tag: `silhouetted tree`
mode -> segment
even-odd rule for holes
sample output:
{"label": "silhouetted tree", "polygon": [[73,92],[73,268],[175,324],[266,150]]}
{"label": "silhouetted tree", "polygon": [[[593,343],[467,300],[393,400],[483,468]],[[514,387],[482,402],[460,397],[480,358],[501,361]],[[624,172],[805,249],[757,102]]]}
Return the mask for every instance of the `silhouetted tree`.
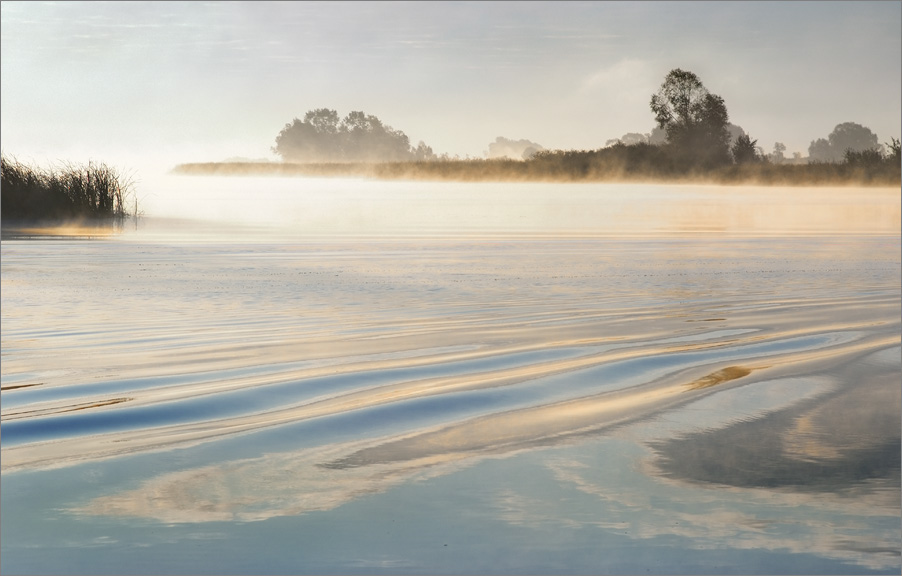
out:
{"label": "silhouetted tree", "polygon": [[811,142],[809,149],[809,160],[816,162],[838,162],[844,160],[847,151],[860,152],[867,150],[876,150],[879,154],[881,151],[878,137],[869,129],[859,124],[852,122],[845,122],[836,126],[826,140],[821,138]]}
{"label": "silhouetted tree", "polygon": [[828,137],[832,147],[843,154],[847,151],[879,150],[880,145],[878,137],[868,128],[856,123],[850,122],[846,122],[836,126],[834,130]]}
{"label": "silhouetted tree", "polygon": [[727,129],[729,119],[726,107],[722,98],[709,92],[694,73],[675,68],[666,77],[658,92],[651,97],[650,105],[659,127],[665,130],[668,144],[673,148],[674,155],[681,163],[712,167],[730,162],[729,147],[730,135]]}
{"label": "silhouetted tree", "polygon": [[339,128],[342,143],[343,159],[347,161],[361,161],[365,162],[382,161],[402,161],[415,159],[415,152],[410,145],[409,138],[402,132],[385,125],[376,117],[372,115],[368,115],[361,111],[350,112],[342,122]]}
{"label": "silhouetted tree", "polygon": [[296,118],[290,123],[286,125],[276,138],[276,145],[272,150],[287,161],[297,161],[316,162],[335,161],[341,159],[342,154],[339,127],[338,115],[336,111],[322,108],[306,112],[303,121]]}
{"label": "silhouetted tree", "polygon": [[757,140],[752,140],[746,133],[737,138],[731,149],[734,161],[738,164],[751,163],[759,160],[757,149]]}
{"label": "silhouetted tree", "polygon": [[335,110],[322,108],[307,112],[303,120],[311,125],[321,134],[336,135],[339,130],[339,116]]}
{"label": "silhouetted tree", "polygon": [[773,151],[770,156],[771,161],[776,164],[779,164],[783,162],[785,158],[784,153],[786,151],[786,147],[783,143],[779,142],[775,142]]}
{"label": "silhouetted tree", "polygon": [[421,142],[416,149],[412,148],[407,135],[384,124],[376,117],[360,111],[353,111],[340,121],[336,111],[324,108],[309,111],[302,121],[296,118],[284,127],[276,139],[276,146],[272,149],[286,161],[301,162],[385,162],[435,159],[432,149]]}
{"label": "silhouetted tree", "polygon": [[414,152],[415,159],[418,161],[426,161],[435,160],[436,156],[431,147],[427,145],[422,141],[419,141],[417,147]]}
{"label": "silhouetted tree", "polygon": [[491,159],[496,158],[527,159],[527,151],[529,157],[545,148],[541,145],[525,139],[515,140],[502,137],[497,137],[495,141],[489,144],[486,156]]}
{"label": "silhouetted tree", "polygon": [[835,161],[833,151],[828,140],[821,138],[811,142],[808,149],[809,155],[809,162],[831,162]]}
{"label": "silhouetted tree", "polygon": [[886,157],[887,162],[897,165],[902,161],[902,154],[900,154],[900,140],[895,138],[891,138],[891,142],[887,143],[886,144],[888,150]]}

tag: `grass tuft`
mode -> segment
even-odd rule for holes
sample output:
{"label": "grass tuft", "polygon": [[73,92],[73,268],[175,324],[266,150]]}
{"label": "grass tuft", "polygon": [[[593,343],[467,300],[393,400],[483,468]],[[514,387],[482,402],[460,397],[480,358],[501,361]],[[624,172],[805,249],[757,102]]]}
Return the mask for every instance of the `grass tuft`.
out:
{"label": "grass tuft", "polygon": [[132,180],[124,177],[115,169],[105,164],[90,162],[86,165],[65,164],[59,168],[43,169],[27,165],[5,155],[0,158],[0,199],[3,223],[58,224],[75,222],[90,223],[112,222],[121,223],[130,216],[129,204],[137,215],[137,203],[134,197]]}

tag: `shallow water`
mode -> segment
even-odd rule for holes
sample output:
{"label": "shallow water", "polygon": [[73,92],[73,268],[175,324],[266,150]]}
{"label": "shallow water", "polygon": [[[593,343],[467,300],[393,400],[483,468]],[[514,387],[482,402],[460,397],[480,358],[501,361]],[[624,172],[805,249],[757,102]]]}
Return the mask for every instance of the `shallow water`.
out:
{"label": "shallow water", "polygon": [[0,572],[9,573],[896,573],[900,572],[900,432],[902,356],[900,345],[900,201],[898,190],[744,188],[636,185],[454,184],[297,179],[162,177],[148,185],[147,218],[111,237],[50,236],[4,239],[2,246],[2,496]]}

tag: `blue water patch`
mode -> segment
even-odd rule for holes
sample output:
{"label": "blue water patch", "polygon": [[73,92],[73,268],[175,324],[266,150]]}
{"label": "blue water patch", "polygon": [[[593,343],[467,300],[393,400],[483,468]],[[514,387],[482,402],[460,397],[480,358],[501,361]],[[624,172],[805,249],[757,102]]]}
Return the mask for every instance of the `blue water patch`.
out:
{"label": "blue water patch", "polygon": [[[254,387],[138,407],[128,407],[126,402],[120,406],[69,414],[16,420],[0,424],[4,445],[9,446],[64,437],[79,436],[226,418],[288,407],[326,394],[331,395],[359,388],[369,389],[383,385],[418,379],[501,369],[525,364],[564,359],[588,353],[589,348],[575,347],[512,353],[484,358],[370,372],[357,372]],[[93,386],[121,393],[120,383],[110,382]],[[226,371],[234,375],[253,373],[252,367]],[[209,380],[209,373],[193,377],[198,381]],[[84,387],[72,387],[73,392],[81,388],[84,396]],[[175,376],[164,379],[176,380]]]}
{"label": "blue water patch", "polygon": [[[420,378],[493,370],[567,358],[587,353],[585,348],[561,348],[530,352],[522,352],[479,359],[416,367],[329,376],[221,393],[138,407],[119,407],[1,423],[3,442],[7,446],[73,436],[79,436],[227,418],[285,408],[323,394],[334,394],[361,386],[370,389],[382,385]],[[424,409],[426,414],[441,414],[444,418],[462,414],[460,406],[466,405],[480,413],[519,408],[606,390],[623,389],[686,367],[727,360],[743,360],[768,355],[820,348],[853,340],[859,333],[843,332],[791,338],[703,351],[670,353],[625,360],[554,376],[538,378],[500,393],[491,389],[449,393],[393,401],[390,406],[366,407],[367,414],[392,413],[397,417]]]}
{"label": "blue water patch", "polygon": [[128,379],[50,387],[18,390],[3,397],[3,405],[7,408],[42,402],[84,397],[96,395],[121,394],[171,385],[182,385],[221,381],[246,376],[273,373],[277,373],[279,369],[257,366],[250,366],[238,368],[214,371]]}

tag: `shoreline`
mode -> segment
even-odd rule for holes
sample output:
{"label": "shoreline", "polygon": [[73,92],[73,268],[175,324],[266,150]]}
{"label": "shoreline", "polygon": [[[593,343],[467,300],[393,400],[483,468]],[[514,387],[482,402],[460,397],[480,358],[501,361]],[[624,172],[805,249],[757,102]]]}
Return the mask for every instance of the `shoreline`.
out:
{"label": "shoreline", "polygon": [[196,162],[179,164],[172,168],[171,174],[188,176],[273,177],[289,177],[364,178],[369,179],[470,182],[619,183],[652,184],[692,184],[774,186],[898,187],[902,182],[902,167],[869,170],[840,164],[826,164],[734,165],[714,170],[665,174],[648,174],[621,167],[583,165],[577,169],[544,166],[534,161],[470,159],[464,160],[379,163],[300,163],[278,162]]}

